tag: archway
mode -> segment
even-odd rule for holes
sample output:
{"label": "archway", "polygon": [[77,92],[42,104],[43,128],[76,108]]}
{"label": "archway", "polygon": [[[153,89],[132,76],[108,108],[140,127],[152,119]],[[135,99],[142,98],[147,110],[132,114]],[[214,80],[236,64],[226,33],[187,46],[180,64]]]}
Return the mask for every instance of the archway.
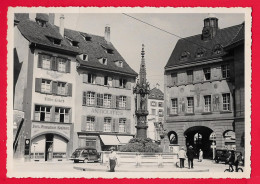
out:
{"label": "archway", "polygon": [[178,137],[176,132],[175,131],[171,131],[168,133],[168,137],[170,144],[178,144]]}
{"label": "archway", "polygon": [[187,129],[184,133],[184,135],[186,139],[186,147],[193,146],[194,149],[197,154],[201,148],[204,153],[204,158],[209,158],[212,156],[211,143],[210,136],[213,131],[213,130],[207,127],[203,126],[195,126]]}

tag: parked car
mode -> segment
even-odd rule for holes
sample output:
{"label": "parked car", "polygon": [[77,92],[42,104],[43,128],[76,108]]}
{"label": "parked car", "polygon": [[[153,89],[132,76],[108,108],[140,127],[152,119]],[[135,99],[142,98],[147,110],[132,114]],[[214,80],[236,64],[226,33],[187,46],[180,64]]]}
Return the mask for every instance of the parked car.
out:
{"label": "parked car", "polygon": [[79,148],[75,150],[70,159],[74,161],[74,163],[78,163],[80,161],[85,162],[83,163],[90,161],[98,162],[100,159],[100,157],[101,153],[98,153],[96,149],[95,148],[91,148],[83,147],[84,148]]}
{"label": "parked car", "polygon": [[227,163],[228,161],[229,155],[229,151],[231,150],[223,149],[217,149],[216,151],[216,155],[214,160],[215,160],[216,163],[223,162]]}

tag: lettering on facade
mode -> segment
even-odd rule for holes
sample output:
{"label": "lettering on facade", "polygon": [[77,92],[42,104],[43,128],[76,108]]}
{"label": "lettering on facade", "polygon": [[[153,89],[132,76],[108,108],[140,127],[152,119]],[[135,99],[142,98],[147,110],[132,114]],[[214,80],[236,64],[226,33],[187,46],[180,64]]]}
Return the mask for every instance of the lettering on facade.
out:
{"label": "lettering on facade", "polygon": [[45,97],[44,100],[50,102],[57,102],[64,103],[65,102],[64,99],[54,98],[49,97]]}
{"label": "lettering on facade", "polygon": [[121,116],[124,114],[122,113],[124,112],[115,110],[107,109],[99,109],[93,108],[91,112],[93,113],[107,115],[114,115]]}

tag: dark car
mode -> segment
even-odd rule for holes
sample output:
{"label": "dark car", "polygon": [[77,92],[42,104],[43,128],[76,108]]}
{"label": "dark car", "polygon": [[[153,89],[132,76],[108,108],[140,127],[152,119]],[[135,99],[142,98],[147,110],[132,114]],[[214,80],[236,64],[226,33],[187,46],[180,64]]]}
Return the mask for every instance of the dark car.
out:
{"label": "dark car", "polygon": [[90,161],[98,162],[100,160],[100,156],[101,154],[97,152],[97,150],[93,148],[79,148],[77,149],[76,149],[74,153],[72,155],[70,159],[74,161],[74,163],[78,163],[80,161],[85,162],[83,163]]}
{"label": "dark car", "polygon": [[227,163],[228,161],[229,155],[229,151],[231,150],[223,149],[217,149],[216,151],[216,155],[214,160],[215,160],[216,163],[223,162]]}

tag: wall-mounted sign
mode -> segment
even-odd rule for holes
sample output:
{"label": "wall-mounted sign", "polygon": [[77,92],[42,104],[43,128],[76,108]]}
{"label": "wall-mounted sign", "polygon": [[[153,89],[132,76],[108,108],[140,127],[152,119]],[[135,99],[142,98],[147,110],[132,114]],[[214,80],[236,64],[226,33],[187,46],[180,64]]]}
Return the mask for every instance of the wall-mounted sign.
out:
{"label": "wall-mounted sign", "polygon": [[58,124],[42,123],[34,122],[32,123],[31,136],[34,137],[41,134],[46,133],[56,133],[63,136],[69,140],[70,138],[70,125],[62,124]]}
{"label": "wall-mounted sign", "polygon": [[121,110],[108,109],[104,109],[92,108],[91,112],[96,114],[107,115],[115,115],[120,116],[124,115],[123,111]]}
{"label": "wall-mounted sign", "polygon": [[60,98],[59,98],[45,97],[44,100],[50,102],[57,102],[64,103],[65,102],[64,99]]}

